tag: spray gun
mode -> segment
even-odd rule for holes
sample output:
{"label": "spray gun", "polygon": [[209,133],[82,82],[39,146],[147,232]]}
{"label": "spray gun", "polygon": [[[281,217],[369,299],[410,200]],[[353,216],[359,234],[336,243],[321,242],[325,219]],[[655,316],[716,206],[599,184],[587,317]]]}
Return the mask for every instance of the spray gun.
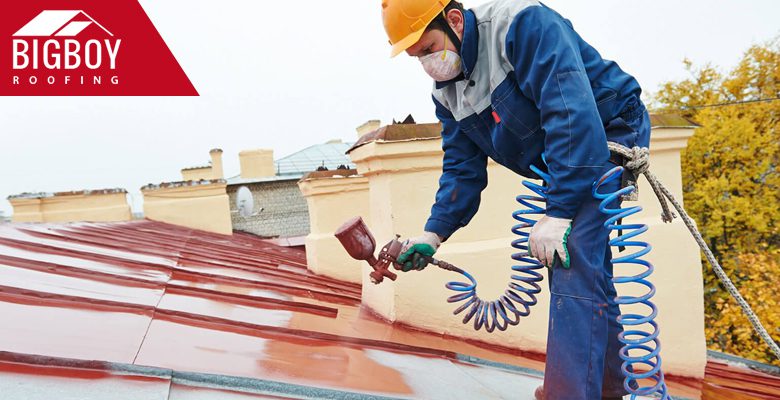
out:
{"label": "spray gun", "polygon": [[[402,265],[397,263],[403,244],[399,239],[398,235],[382,247],[377,257],[374,256],[376,241],[361,217],[355,217],[346,222],[334,233],[350,256],[357,260],[366,261],[375,270],[369,274],[373,284],[380,284],[386,277],[393,281],[397,280],[397,274],[390,271],[391,264],[397,270],[402,270]],[[443,269],[458,272],[463,272],[449,263],[429,257],[425,257],[426,261]]]}
{"label": "spray gun", "polygon": [[[509,326],[518,324],[521,317],[526,316],[530,313],[530,307],[537,303],[536,296],[541,290],[538,284],[542,279],[542,275],[535,270],[543,268],[538,262],[527,258],[516,258],[516,260],[526,261],[526,265],[516,265],[512,267],[514,274],[507,290],[499,299],[488,301],[481,299],[477,294],[477,281],[471,274],[444,261],[425,256],[425,261],[442,269],[462,274],[469,282],[449,282],[444,286],[455,293],[446,299],[448,303],[461,303],[453,312],[454,316],[464,312],[463,323],[467,325],[471,320],[476,331],[484,327],[490,333],[496,329],[505,330]],[[334,234],[353,259],[366,261],[375,270],[370,273],[371,283],[380,284],[386,277],[393,281],[397,280],[397,275],[389,270],[391,265],[397,270],[402,270],[402,266],[397,261],[403,247],[398,235],[382,247],[377,257],[374,256],[376,241],[361,217],[356,217],[344,223]]]}

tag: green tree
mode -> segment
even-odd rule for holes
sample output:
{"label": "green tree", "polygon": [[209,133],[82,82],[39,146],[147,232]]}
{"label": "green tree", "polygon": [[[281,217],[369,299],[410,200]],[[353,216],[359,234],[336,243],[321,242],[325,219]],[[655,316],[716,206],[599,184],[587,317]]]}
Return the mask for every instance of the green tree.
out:
{"label": "green tree", "polygon": [[[776,39],[766,44],[751,47],[733,70],[725,74],[710,64],[697,68],[688,59],[684,63],[691,76],[686,80],[665,83],[653,99],[654,111],[680,114],[700,124],[682,155],[682,163],[685,207],[696,221],[705,239],[726,271],[757,312],[776,341],[780,341],[780,311],[775,307],[780,273],[780,174],[778,167],[780,148],[780,40]],[[765,362],[780,363],[753,332],[747,320],[705,262],[704,266],[706,327],[708,345],[712,348]]]}

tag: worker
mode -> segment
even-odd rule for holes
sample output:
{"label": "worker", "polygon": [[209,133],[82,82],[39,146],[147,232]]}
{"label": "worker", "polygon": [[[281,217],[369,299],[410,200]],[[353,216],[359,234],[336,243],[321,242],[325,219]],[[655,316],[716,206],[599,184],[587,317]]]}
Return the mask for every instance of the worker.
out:
{"label": "worker", "polygon": [[[436,115],[442,124],[443,168],[431,213],[420,236],[406,240],[399,261],[407,271],[426,267],[426,256],[430,256],[458,229],[467,225],[479,208],[481,193],[488,183],[487,157],[524,177],[539,178],[530,168],[533,164],[548,174],[546,213],[531,229],[529,241],[530,254],[548,268],[551,296],[544,384],[534,393],[538,399],[618,399],[625,395],[618,339],[622,326],[616,321],[620,311],[614,300],[616,293],[612,280],[612,259],[604,217],[591,193],[593,182],[624,160],[608,152],[608,140],[630,147],[649,147],[650,118],[640,99],[641,85],[614,62],[606,60],[574,30],[571,22],[540,2],[529,0],[495,0],[466,11],[456,0],[382,0],[383,20],[394,56],[402,52],[419,59],[425,72],[435,81],[432,95]],[[604,185],[603,191],[616,191],[622,186],[619,179]]]}

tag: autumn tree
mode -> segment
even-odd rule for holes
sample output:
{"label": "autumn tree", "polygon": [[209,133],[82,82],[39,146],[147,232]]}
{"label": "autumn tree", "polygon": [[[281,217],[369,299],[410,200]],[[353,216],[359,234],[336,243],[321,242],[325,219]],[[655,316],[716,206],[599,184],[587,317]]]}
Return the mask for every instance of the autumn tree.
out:
{"label": "autumn tree", "polygon": [[[775,341],[780,341],[780,314],[777,298],[780,285],[780,178],[778,159],[780,150],[780,39],[764,44],[751,47],[732,71],[724,74],[712,65],[696,67],[686,59],[685,65],[690,74],[689,79],[665,83],[653,99],[653,108],[658,112],[669,112],[683,115],[701,125],[695,132],[682,156],[684,199],[686,208],[696,221],[706,241],[742,294],[757,312]],[[705,261],[703,265],[705,290],[706,334],[710,348],[765,362],[780,364],[752,330],[750,324]]]}

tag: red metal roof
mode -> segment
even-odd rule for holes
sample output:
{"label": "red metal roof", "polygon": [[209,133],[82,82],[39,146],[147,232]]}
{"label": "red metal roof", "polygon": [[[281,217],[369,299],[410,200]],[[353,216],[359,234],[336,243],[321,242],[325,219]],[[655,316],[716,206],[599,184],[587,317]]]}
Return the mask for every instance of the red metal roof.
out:
{"label": "red metal roof", "polygon": [[[439,398],[518,398],[517,393],[530,393],[541,381],[544,357],[419,331],[383,321],[360,307],[361,286],[311,274],[306,267],[305,254],[299,249],[283,247],[244,233],[225,236],[147,220],[115,223],[37,224],[0,224],[0,312],[6,322],[0,327],[0,392],[37,390],[54,385],[64,394],[75,381],[98,381],[116,393],[144,389],[165,399],[224,398]],[[706,398],[779,398],[780,379],[725,364],[710,363],[706,382],[672,382],[673,394],[696,399],[703,390]],[[98,398],[84,394],[95,387],[74,385],[73,389],[81,399]]]}

